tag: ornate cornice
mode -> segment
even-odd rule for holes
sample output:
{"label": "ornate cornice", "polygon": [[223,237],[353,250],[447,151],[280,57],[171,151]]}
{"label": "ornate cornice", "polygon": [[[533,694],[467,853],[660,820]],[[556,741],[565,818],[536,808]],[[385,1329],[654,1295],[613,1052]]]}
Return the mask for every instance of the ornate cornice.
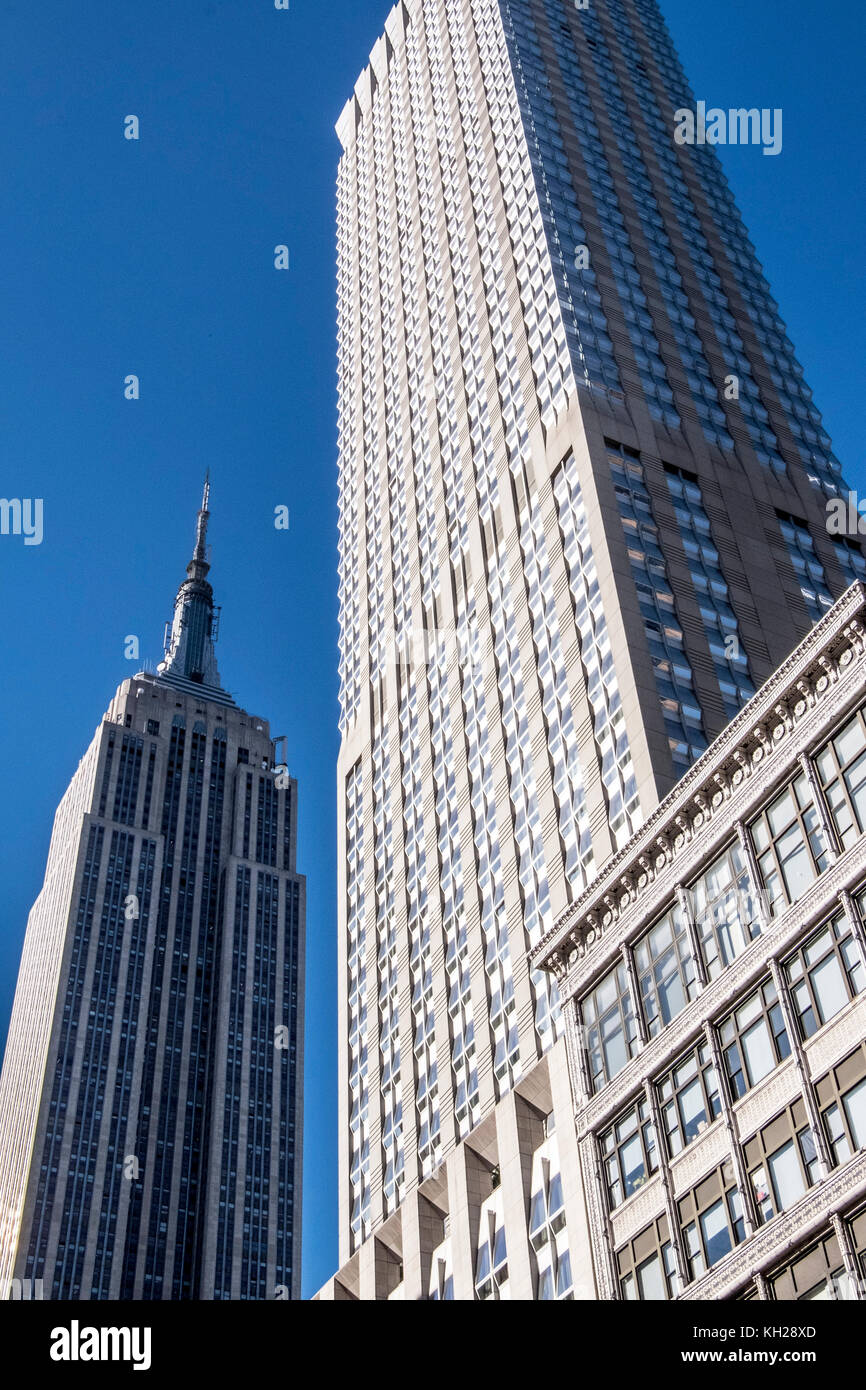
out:
{"label": "ornate cornice", "polygon": [[624,942],[672,898],[678,885],[695,875],[734,830],[738,819],[772,790],[796,761],[866,688],[866,632],[858,617],[866,616],[866,590],[859,583],[849,590],[687,774],[628,845],[611,860],[599,878],[572,905],[531,953],[532,965],[553,971],[567,1000],[610,964]]}

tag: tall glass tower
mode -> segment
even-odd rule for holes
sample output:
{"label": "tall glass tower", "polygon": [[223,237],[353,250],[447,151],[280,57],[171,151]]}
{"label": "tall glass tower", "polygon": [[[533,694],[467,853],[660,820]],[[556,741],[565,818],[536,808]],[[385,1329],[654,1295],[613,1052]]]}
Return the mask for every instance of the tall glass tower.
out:
{"label": "tall glass tower", "polygon": [[341,649],[340,858],[340,1270],[322,1298],[596,1297],[556,982],[527,956],[865,565],[856,542],[827,536],[825,505],[841,488],[839,467],[712,146],[677,144],[677,110],[696,105],[654,0],[402,0],[393,9],[336,127],[343,147],[337,183]]}
{"label": "tall glass tower", "polygon": [[206,484],[192,559],[177,597],[164,660],[155,675],[143,672],[121,684],[57,811],[44,885],[29,918],[0,1085],[0,1289],[2,1296],[68,1299],[279,1299],[299,1296],[300,1272],[305,880],[296,872],[297,786],[277,759],[267,722],[241,710],[221,685],[214,652],[215,615],[206,543],[209,489]]}

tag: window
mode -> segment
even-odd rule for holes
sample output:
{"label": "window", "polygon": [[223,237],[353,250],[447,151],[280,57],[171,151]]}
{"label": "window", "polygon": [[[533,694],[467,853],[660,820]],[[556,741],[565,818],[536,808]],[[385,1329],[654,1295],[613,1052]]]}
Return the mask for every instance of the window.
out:
{"label": "window", "polygon": [[768,1283],[772,1298],[776,1301],[830,1301],[845,1297],[847,1292],[847,1277],[837,1239],[833,1232],[828,1232],[817,1243],[804,1253],[799,1254],[789,1263],[770,1277]]}
{"label": "window", "polygon": [[745,1238],[744,1212],[741,1195],[735,1184],[731,1163],[725,1163],[676,1204],[680,1221],[685,1255],[688,1265],[690,1279],[694,1280],[716,1264]]}
{"label": "window", "polygon": [[777,915],[799,899],[828,863],[827,849],[805,775],[801,776],[785,789],[750,827],[763,885],[768,895],[771,915]]}
{"label": "window", "polygon": [[740,845],[735,843],[702,876],[687,892],[709,980],[714,980],[761,932],[757,898]]}
{"label": "window", "polygon": [[759,1220],[764,1223],[796,1204],[820,1176],[814,1137],[808,1125],[804,1101],[797,1100],[745,1145],[745,1157]]}
{"label": "window", "polygon": [[862,1276],[866,1276],[866,1207],[852,1217],[847,1223],[853,1247]]}
{"label": "window", "polygon": [[670,1239],[667,1218],[662,1215],[618,1252],[616,1256],[622,1298],[627,1301],[657,1301],[674,1299],[680,1290],[673,1249]]}
{"label": "window", "polygon": [[508,1273],[506,1239],[501,1203],[495,1199],[488,1199],[481,1211],[480,1232],[475,1281],[476,1295],[479,1300],[499,1299],[508,1280]]}
{"label": "window", "polygon": [[574,1292],[558,1146],[555,1134],[551,1128],[549,1135],[535,1152],[532,1159],[529,1231],[530,1242],[537,1256],[539,1301],[573,1301]]}
{"label": "window", "polygon": [[817,623],[833,605],[833,597],[828,585],[825,571],[816,553],[814,543],[806,522],[797,519],[782,512],[777,512],[782,533],[798,580],[805,605],[813,623]]}
{"label": "window", "polygon": [[149,718],[146,724],[146,731],[148,735],[159,735],[160,729],[160,722]]}
{"label": "window", "polygon": [[249,750],[245,748],[238,748],[238,764],[249,764]]}
{"label": "window", "polygon": [[802,1038],[808,1039],[864,989],[866,977],[860,952],[846,917],[841,914],[786,963],[786,972],[798,1017]]}
{"label": "window", "polygon": [[[730,592],[722,570],[720,556],[714,544],[709,517],[703,505],[701,489],[694,476],[665,464],[664,469],[672,496],[681,536],[727,718],[732,719],[756,691],[750,676],[748,659],[742,649],[738,621],[730,600]],[[710,382],[710,368],[701,355],[704,375],[690,374],[690,383],[699,397],[706,395],[709,400],[699,398],[697,407],[709,436],[716,439],[718,432],[707,418],[718,405],[716,390]],[[725,416],[720,412],[719,425],[725,425]]]}
{"label": "window", "polygon": [[665,557],[654,516],[651,496],[646,486],[643,467],[634,452],[608,444],[608,458],[631,567],[675,770],[681,775],[708,746],[702,712],[696,696],[692,669],[685,652],[684,634],[677,615],[675,595],[669,581]]}
{"label": "window", "polygon": [[849,585],[857,581],[864,582],[866,578],[866,560],[857,542],[843,536],[834,542],[834,549],[837,561]]}
{"label": "window", "polygon": [[656,1135],[645,1099],[621,1118],[601,1136],[600,1143],[611,1209],[614,1210],[649,1180],[658,1167]]}
{"label": "window", "polygon": [[866,1045],[862,1045],[846,1058],[827,1075],[817,1082],[816,1089],[825,1129],[835,1165],[840,1166],[860,1150],[866,1148]]}
{"label": "window", "polygon": [[635,947],[635,959],[638,972],[639,987],[645,1019],[650,1036],[655,1036],[677,1015],[695,995],[695,972],[683,914],[678,905],[660,921]]}
{"label": "window", "polygon": [[816,758],[817,769],[829,806],[834,825],[843,849],[849,848],[866,829],[866,717],[861,709]]}
{"label": "window", "polygon": [[762,1080],[790,1055],[791,1047],[777,993],[772,981],[768,981],[753,995],[722,1022],[718,1029],[723,1060],[733,1099],[738,1100],[752,1087]]}
{"label": "window", "polygon": [[659,1100],[669,1155],[673,1158],[702,1134],[721,1112],[721,1102],[717,1075],[711,1060],[709,1046],[705,1043],[674,1067],[671,1072],[658,1083]]}
{"label": "window", "polygon": [[557,1261],[556,1278],[556,1298],[565,1301],[573,1301],[573,1278],[569,1251],[566,1247]]}
{"label": "window", "polygon": [[620,1071],[636,1053],[638,1040],[637,1027],[631,1004],[625,967],[620,963],[582,1003],[582,1019],[586,1034],[586,1047],[593,1090],[597,1092]]}

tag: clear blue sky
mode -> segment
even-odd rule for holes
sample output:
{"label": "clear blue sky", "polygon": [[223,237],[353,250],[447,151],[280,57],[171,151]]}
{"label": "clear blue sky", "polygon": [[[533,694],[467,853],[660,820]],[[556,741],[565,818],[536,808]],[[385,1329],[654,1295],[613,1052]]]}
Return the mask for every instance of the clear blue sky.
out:
{"label": "clear blue sky", "polygon": [[[147,0],[147,4],[6,0],[0,18],[0,168],[0,287],[3,372],[0,376],[0,496],[45,498],[45,540],[40,548],[0,536],[0,884],[0,1037],[5,1037],[27,912],[40,887],[54,809],[116,686],[136,669],[122,655],[125,635],[138,634],[143,657],[159,660],[163,626],[188,557],[203,471],[213,470],[213,582],[224,613],[219,655],[224,682],[244,705],[288,735],[289,764],[300,783],[300,866],[309,883],[304,1291],[309,1296],[333,1270],[337,1261],[335,920],[336,546],[333,183],[339,146],[332,128],[388,12],[383,0],[291,0],[290,12],[276,11],[271,0]],[[859,136],[864,49],[860,0],[825,0],[819,9],[785,0],[730,0],[715,5],[662,0],[696,93],[711,105],[784,108],[784,153],[774,160],[753,149],[722,151],[729,177],[850,482],[861,485],[864,328],[863,228],[866,215]],[[273,508],[282,502],[292,509],[289,534],[272,529]],[[278,242],[291,247],[291,271],[272,268]],[[141,400],[123,400],[126,374],[141,377]],[[140,142],[123,139],[123,117],[140,117]]]}

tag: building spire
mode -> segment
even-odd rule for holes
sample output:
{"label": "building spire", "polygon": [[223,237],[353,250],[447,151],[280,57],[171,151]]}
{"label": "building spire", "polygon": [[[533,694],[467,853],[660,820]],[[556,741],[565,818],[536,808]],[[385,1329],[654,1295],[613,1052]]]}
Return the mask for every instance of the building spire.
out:
{"label": "building spire", "polygon": [[206,557],[206,547],[207,529],[210,516],[209,507],[210,485],[208,468],[205,480],[201,507],[198,514],[196,544],[193,556],[192,565],[200,565],[204,567],[205,575],[209,570]]}
{"label": "building spire", "polygon": [[178,590],[170,633],[167,637],[165,659],[158,668],[159,677],[178,684],[193,684],[215,690],[221,690],[214,648],[215,632],[213,590],[207,578],[210,568],[207,556],[207,532],[209,520],[210,479],[208,470],[205,480],[201,506],[198,512],[195,547],[186,571],[187,577]]}

